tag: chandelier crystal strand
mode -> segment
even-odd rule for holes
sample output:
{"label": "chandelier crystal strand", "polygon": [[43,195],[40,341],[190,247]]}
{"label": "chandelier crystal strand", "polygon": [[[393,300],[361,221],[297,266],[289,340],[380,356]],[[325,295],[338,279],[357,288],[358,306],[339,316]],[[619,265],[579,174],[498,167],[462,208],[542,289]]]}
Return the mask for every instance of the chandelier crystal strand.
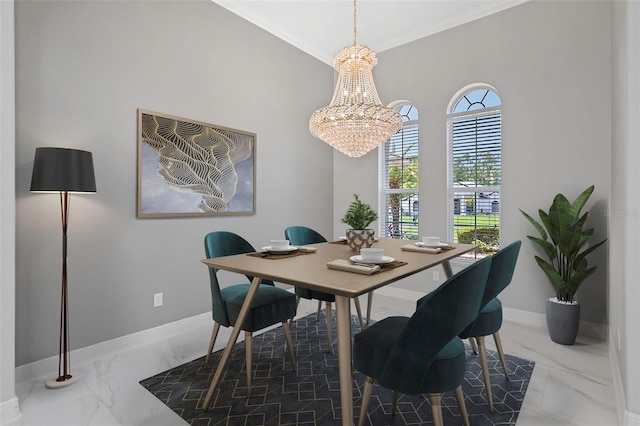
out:
{"label": "chandelier crystal strand", "polygon": [[340,73],[330,105],[316,110],[310,118],[309,127],[311,134],[327,143],[335,149],[351,157],[360,157],[386,141],[399,130],[402,124],[402,118],[395,109],[383,106],[380,100],[373,80],[372,69],[377,63],[377,56],[366,46],[356,44],[356,1],[354,0],[354,44],[340,50],[333,58],[334,69]]}

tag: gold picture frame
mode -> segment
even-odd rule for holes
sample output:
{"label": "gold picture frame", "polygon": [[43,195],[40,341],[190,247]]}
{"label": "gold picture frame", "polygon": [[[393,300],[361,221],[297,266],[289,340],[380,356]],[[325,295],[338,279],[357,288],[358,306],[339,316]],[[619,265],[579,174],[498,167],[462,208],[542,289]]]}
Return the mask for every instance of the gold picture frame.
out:
{"label": "gold picture frame", "polygon": [[148,110],[137,109],[137,218],[218,216],[233,215],[253,215],[256,209],[256,134]]}

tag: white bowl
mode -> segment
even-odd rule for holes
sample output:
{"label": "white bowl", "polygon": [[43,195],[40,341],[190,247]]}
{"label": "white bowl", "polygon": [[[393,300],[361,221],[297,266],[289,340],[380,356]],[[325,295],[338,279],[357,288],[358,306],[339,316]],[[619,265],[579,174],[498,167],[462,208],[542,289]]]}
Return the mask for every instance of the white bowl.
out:
{"label": "white bowl", "polygon": [[362,257],[363,262],[372,261],[379,261],[383,259],[384,249],[380,248],[362,248],[360,251],[361,259]]}
{"label": "white bowl", "polygon": [[439,246],[440,242],[440,237],[434,236],[426,236],[422,238],[423,245],[426,246],[431,247],[435,247]]}
{"label": "white bowl", "polygon": [[290,241],[288,240],[270,240],[270,245],[273,250],[286,250],[289,246]]}

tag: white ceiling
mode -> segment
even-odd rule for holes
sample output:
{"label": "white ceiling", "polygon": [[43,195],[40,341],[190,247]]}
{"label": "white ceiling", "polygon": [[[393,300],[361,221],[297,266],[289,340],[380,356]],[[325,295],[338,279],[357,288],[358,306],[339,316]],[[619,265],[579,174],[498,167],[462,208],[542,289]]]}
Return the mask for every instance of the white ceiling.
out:
{"label": "white ceiling", "polygon": [[[213,0],[214,2],[324,62],[331,65],[334,54],[343,47],[353,44],[354,24],[353,1],[349,0]],[[357,42],[367,46],[377,53],[520,4],[529,0],[359,0],[357,4]]]}

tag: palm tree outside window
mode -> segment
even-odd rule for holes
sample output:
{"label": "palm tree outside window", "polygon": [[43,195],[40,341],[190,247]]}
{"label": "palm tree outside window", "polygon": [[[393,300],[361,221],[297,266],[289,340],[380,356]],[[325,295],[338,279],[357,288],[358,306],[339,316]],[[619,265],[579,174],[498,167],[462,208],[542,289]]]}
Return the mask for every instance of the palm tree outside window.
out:
{"label": "palm tree outside window", "polygon": [[418,239],[419,233],[419,193],[418,157],[419,151],[418,128],[418,111],[416,107],[405,101],[400,101],[389,105],[397,108],[403,118],[403,127],[385,143],[379,149],[379,230],[379,235],[383,237],[394,238]]}

